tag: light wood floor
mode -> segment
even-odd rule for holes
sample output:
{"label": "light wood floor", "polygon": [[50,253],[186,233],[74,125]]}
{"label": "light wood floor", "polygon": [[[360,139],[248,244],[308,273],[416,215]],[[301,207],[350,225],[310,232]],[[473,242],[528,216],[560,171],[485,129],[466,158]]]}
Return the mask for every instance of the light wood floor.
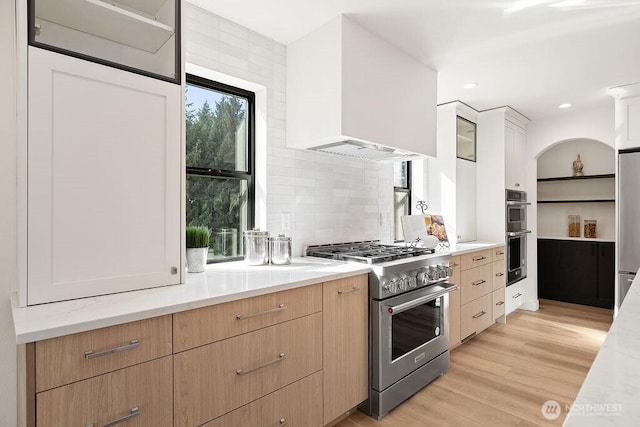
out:
{"label": "light wood floor", "polygon": [[[472,340],[451,351],[451,366],[448,372],[415,395],[378,422],[358,411],[339,423],[338,427],[371,426],[405,427],[410,426],[508,426],[561,425],[566,416],[565,405],[573,402],[612,321],[612,310],[608,310],[552,301],[541,300],[539,312],[516,311],[507,318],[507,325],[495,324]],[[541,404],[550,399],[556,400],[562,406],[562,414],[556,421],[548,421],[541,414]]]}

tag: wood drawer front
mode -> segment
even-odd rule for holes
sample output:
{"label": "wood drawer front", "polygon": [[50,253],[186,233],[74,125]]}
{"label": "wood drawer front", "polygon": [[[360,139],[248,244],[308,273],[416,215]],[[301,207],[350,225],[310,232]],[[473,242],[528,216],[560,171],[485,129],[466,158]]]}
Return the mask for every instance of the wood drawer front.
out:
{"label": "wood drawer front", "polygon": [[467,270],[463,270],[461,273],[461,304],[463,305],[468,303],[475,299],[492,292],[493,288],[493,266],[490,264],[486,264],[479,267]]}
{"label": "wood drawer front", "polygon": [[320,312],[322,308],[322,284],[317,284],[240,300],[174,314],[174,326],[173,330],[174,346],[174,351],[178,352],[218,341],[313,313]]}
{"label": "wood drawer front", "polygon": [[[36,391],[38,392],[74,382],[164,356],[172,353],[171,316],[167,315],[105,328],[39,341],[35,343],[36,365]],[[111,353],[107,351],[115,349],[123,350]],[[132,340],[138,340],[137,346],[132,344]],[[93,351],[92,355],[85,355],[89,351]]]}
{"label": "wood drawer front", "polygon": [[163,426],[173,426],[172,358],[169,356],[116,371],[40,393],[36,395],[37,426],[86,426],[90,425],[101,426],[132,414],[132,409],[138,407],[139,413],[123,424],[128,427]]}
{"label": "wood drawer front", "polygon": [[[280,388],[322,369],[322,312],[311,315],[197,348],[174,355],[174,366],[175,426],[196,426],[214,419]],[[237,370],[244,370],[245,374],[240,376]],[[285,357],[279,358],[282,353]]]}
{"label": "wood drawer front", "polygon": [[212,421],[203,425],[203,427],[227,427],[234,426],[251,427],[278,426],[282,425],[307,427],[322,427],[322,401],[320,397],[322,393],[322,373],[318,372],[314,374],[253,402]]}
{"label": "wood drawer front", "polygon": [[493,291],[492,295],[493,307],[493,320],[497,319],[505,314],[505,291],[504,286],[503,288]]}
{"label": "wood drawer front", "polygon": [[493,250],[488,249],[486,250],[478,251],[466,254],[460,255],[461,261],[461,268],[463,271],[472,268],[492,262],[493,258]]}
{"label": "wood drawer front", "polygon": [[494,323],[493,317],[492,295],[491,293],[462,306],[461,311],[461,336],[463,339],[469,336],[474,332],[478,333],[485,329],[489,326]]}
{"label": "wood drawer front", "polygon": [[492,273],[493,275],[493,290],[504,288],[506,284],[506,268],[505,264],[503,260],[499,260],[492,263],[493,269]]}
{"label": "wood drawer front", "polygon": [[493,261],[504,260],[505,256],[505,246],[501,246],[496,248],[495,247],[492,251],[492,255],[493,253],[492,259]]}

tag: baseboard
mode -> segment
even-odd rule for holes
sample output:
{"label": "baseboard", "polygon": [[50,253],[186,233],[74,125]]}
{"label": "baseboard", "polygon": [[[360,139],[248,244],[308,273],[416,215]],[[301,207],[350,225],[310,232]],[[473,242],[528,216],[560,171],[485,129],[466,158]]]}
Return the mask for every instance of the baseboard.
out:
{"label": "baseboard", "polygon": [[539,301],[537,298],[533,301],[528,301],[521,305],[519,308],[524,310],[531,311],[538,311],[539,309]]}

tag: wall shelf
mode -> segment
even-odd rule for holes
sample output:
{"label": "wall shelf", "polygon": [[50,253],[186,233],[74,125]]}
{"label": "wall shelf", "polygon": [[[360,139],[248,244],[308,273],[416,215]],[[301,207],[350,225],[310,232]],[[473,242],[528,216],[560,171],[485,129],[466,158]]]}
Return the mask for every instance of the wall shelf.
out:
{"label": "wall shelf", "polygon": [[537,202],[538,204],[565,203],[611,203],[615,202],[615,199],[581,199],[577,200],[538,200]]}
{"label": "wall shelf", "polygon": [[538,182],[561,181],[565,181],[576,180],[574,181],[593,179],[610,179],[615,178],[615,174],[601,174],[597,175],[573,176],[561,177],[539,178],[537,180]]}

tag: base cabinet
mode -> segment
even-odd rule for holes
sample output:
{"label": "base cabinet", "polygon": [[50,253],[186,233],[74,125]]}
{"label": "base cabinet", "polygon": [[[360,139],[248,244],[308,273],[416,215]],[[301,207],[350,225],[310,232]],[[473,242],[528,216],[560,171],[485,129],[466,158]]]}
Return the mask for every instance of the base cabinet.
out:
{"label": "base cabinet", "polygon": [[367,276],[358,276],[323,283],[323,342],[324,406],[323,420],[325,425],[341,416],[368,398],[368,281]]}
{"label": "base cabinet", "polygon": [[611,309],[614,302],[614,285],[615,279],[614,242],[574,241],[555,239],[538,239],[538,288],[539,298],[561,301]]}
{"label": "base cabinet", "polygon": [[[460,344],[461,336],[460,328],[461,292],[460,287],[449,293],[449,344],[450,350]],[[450,262],[449,266],[452,268],[453,272],[449,279],[450,283],[460,285],[461,270],[460,269],[460,256],[454,256]]]}
{"label": "base cabinet", "polygon": [[509,286],[505,290],[505,313],[506,315],[510,314],[517,309],[522,305],[524,300],[522,291],[521,282],[518,282]]}

